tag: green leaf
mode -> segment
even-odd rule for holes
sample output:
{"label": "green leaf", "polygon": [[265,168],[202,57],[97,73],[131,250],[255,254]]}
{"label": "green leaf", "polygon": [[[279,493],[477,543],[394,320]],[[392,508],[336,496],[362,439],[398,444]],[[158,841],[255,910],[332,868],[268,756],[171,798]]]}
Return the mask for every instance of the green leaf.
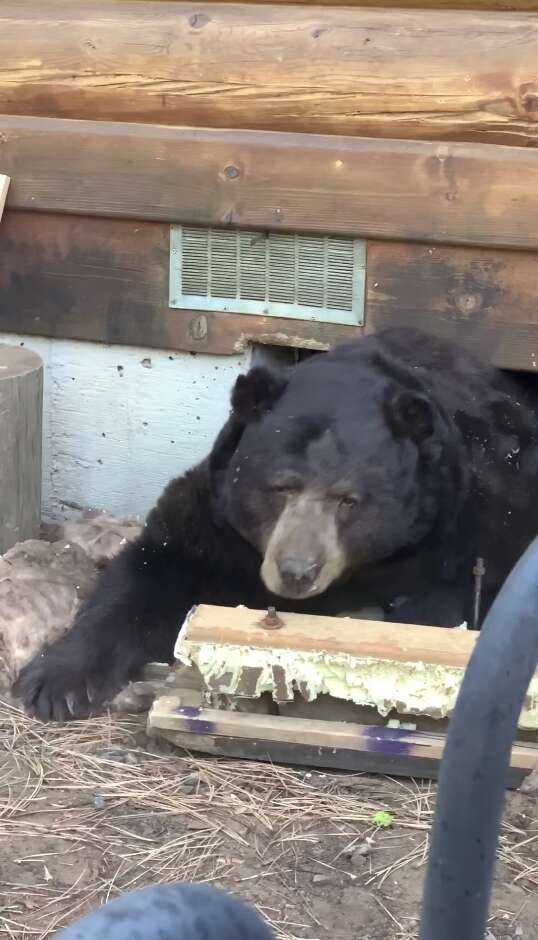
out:
{"label": "green leaf", "polygon": [[391,828],[394,822],[394,818],[392,814],[388,812],[384,811],[378,811],[374,813],[371,820],[373,824],[380,828]]}

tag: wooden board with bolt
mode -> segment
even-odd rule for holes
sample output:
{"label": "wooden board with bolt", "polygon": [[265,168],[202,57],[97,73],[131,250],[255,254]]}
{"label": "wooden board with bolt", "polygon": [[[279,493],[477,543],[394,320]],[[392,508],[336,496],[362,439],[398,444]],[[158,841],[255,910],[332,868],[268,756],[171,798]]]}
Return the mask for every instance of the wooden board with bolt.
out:
{"label": "wooden board with bolt", "polygon": [[[174,689],[170,683],[155,700],[148,719],[148,731],[188,750],[262,760],[409,776],[436,777],[444,745],[444,732],[478,634],[463,629],[446,631],[421,625],[401,625],[373,621],[294,614],[202,605],[192,610],[181,630],[174,650],[179,672]],[[538,673],[532,681],[520,719],[520,739],[513,749],[511,785],[517,785],[538,762]],[[192,674],[197,676],[199,692],[193,696]]]}

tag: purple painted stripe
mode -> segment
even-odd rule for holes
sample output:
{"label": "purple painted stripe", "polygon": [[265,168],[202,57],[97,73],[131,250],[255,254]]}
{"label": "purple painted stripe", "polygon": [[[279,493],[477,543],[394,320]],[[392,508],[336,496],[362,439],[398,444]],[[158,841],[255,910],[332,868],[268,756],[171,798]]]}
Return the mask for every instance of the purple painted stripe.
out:
{"label": "purple painted stripe", "polygon": [[201,718],[202,710],[200,707],[192,706],[179,706],[175,709],[175,713],[183,717],[186,721],[186,725],[189,731],[193,733],[204,734],[215,734],[217,731],[217,723]]}
{"label": "purple painted stripe", "polygon": [[[382,726],[364,726],[357,736],[357,751],[385,754],[392,756],[416,755],[417,744],[408,740],[410,734],[407,730],[399,728],[389,728]],[[192,733],[203,734],[217,734],[219,727],[218,722],[211,721],[203,717],[204,709],[194,706],[179,706],[173,711],[185,720],[185,729]],[[330,745],[321,745],[322,748],[326,748]]]}
{"label": "purple painted stripe", "polygon": [[361,744],[358,748],[368,752],[377,753],[383,753],[391,755],[410,755],[415,753],[416,744],[408,740],[409,732],[403,729],[391,728],[380,726],[368,726],[363,729],[359,737]]}

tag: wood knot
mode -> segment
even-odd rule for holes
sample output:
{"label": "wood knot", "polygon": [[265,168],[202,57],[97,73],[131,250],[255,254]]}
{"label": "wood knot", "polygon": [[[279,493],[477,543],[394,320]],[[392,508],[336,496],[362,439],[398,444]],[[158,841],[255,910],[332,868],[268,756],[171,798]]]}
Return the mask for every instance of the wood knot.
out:
{"label": "wood knot", "polygon": [[238,179],[241,175],[241,170],[237,166],[229,165],[224,168],[223,174],[225,178],[229,180],[233,180]]}
{"label": "wood knot", "polygon": [[211,17],[204,13],[196,13],[189,18],[189,22],[190,26],[194,29],[201,29],[207,25],[211,21]]}
{"label": "wood knot", "polygon": [[527,94],[523,97],[522,102],[523,108],[526,113],[531,113],[538,112],[538,94]]}
{"label": "wood knot", "polygon": [[534,83],[526,83],[521,86],[520,91],[521,109],[527,114],[533,115],[538,112],[538,90]]}
{"label": "wood knot", "polygon": [[477,313],[481,311],[484,305],[484,299],[482,294],[478,291],[472,292],[467,292],[463,291],[455,294],[454,299],[455,305],[460,313],[464,316],[467,317]]}
{"label": "wood knot", "polygon": [[207,337],[208,331],[208,323],[206,315],[201,315],[192,319],[189,325],[189,333],[192,339],[198,342],[204,341]]}

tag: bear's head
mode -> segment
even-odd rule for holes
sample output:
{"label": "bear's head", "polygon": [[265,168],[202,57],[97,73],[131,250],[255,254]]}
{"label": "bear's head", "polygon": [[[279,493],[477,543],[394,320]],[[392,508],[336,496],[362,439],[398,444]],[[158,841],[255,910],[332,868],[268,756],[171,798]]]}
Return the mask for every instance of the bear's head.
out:
{"label": "bear's head", "polygon": [[451,423],[413,374],[402,381],[397,370],[387,371],[383,363],[365,355],[352,363],[334,354],[318,356],[292,368],[272,372],[261,366],[238,378],[232,396],[232,414],[217,443],[210,464],[213,488],[227,521],[261,554],[261,579],[273,594],[297,600],[322,593],[334,582],[418,544],[441,523],[449,526],[462,482],[458,475],[460,460],[450,458]]}

